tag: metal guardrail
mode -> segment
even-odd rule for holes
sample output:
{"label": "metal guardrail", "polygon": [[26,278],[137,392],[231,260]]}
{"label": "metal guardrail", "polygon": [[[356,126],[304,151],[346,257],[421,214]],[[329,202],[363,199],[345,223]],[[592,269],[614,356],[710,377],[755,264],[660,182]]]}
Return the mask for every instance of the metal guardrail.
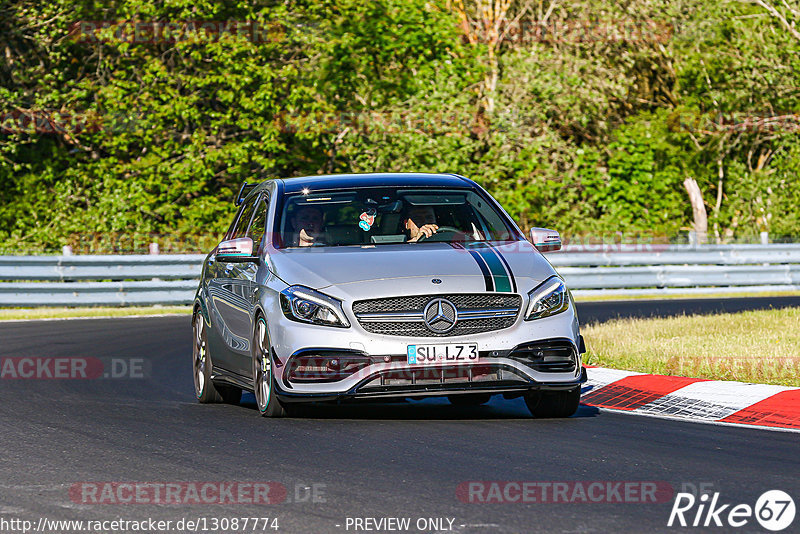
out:
{"label": "metal guardrail", "polygon": [[156,278],[163,279],[197,279],[200,275],[204,255],[114,255],[88,256],[0,256],[0,280],[32,280],[55,281],[88,280],[144,280]]}
{"label": "metal guardrail", "polygon": [[[588,246],[568,246],[563,251],[546,255],[577,296],[688,293],[733,293],[745,291],[800,291],[800,244],[776,245],[681,246],[637,245],[598,246],[596,250]],[[204,255],[110,255],[106,256],[0,256],[0,307],[63,306],[86,306],[175,305],[192,303]]]}
{"label": "metal guardrail", "polygon": [[198,285],[197,280],[179,280],[175,281],[86,282],[48,283],[0,283],[0,307],[69,306],[117,306],[182,305],[191,303]]}
{"label": "metal guardrail", "polygon": [[559,252],[548,254],[548,258],[555,267],[608,266],[705,265],[785,264],[800,263],[800,244],[742,245],[708,245],[700,246],[678,245],[623,245],[587,245],[567,246]]}
{"label": "metal guardrail", "polygon": [[700,246],[634,245],[567,246],[560,252],[549,254],[548,258],[577,296],[602,295],[626,295],[690,293],[737,293],[751,291],[800,291],[800,244],[772,244],[768,245],[710,245]]}
{"label": "metal guardrail", "polygon": [[0,307],[173,305],[189,304],[193,300],[205,255],[116,255],[88,256],[0,256]]}

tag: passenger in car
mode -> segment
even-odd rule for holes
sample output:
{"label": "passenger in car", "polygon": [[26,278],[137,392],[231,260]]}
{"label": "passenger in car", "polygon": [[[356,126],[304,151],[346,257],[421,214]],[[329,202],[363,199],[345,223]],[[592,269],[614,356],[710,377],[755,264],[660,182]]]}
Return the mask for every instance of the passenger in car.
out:
{"label": "passenger in car", "polygon": [[324,219],[322,210],[313,206],[301,206],[295,210],[294,214],[290,220],[294,232],[290,241],[289,246],[307,247],[322,244],[319,239],[322,233]]}

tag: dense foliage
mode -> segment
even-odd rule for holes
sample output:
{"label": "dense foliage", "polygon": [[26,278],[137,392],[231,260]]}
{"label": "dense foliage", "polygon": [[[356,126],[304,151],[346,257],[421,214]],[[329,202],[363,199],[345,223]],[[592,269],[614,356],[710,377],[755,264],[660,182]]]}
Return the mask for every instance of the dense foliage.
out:
{"label": "dense foliage", "polygon": [[[775,239],[800,235],[800,148],[797,143],[800,67],[799,9],[791,3],[685,0],[539,2],[515,0],[308,0],[215,2],[198,0],[92,2],[71,0],[6,0],[0,8],[0,248],[49,251],[60,246],[136,248],[158,234],[164,248],[205,248],[229,222],[233,194],[243,180],[334,172],[411,171],[458,172],[487,187],[523,226],[552,226],[571,236],[684,237],[694,221],[684,180],[694,178],[702,191],[711,242],[751,239],[766,230]],[[218,32],[210,21],[222,21],[243,31]]]}

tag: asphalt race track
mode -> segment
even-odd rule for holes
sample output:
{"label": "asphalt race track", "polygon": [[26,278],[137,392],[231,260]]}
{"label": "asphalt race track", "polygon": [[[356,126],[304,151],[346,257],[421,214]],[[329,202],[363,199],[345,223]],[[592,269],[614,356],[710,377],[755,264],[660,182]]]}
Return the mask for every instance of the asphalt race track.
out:
{"label": "asphalt race track", "polygon": [[[0,518],[46,519],[178,519],[253,517],[278,518],[279,532],[301,533],[356,532],[346,518],[411,517],[411,533],[420,517],[453,519],[451,531],[472,533],[579,532],[671,532],[703,529],[666,527],[674,496],[652,502],[483,503],[462,502],[456,488],[471,481],[565,482],[587,486],[593,482],[657,482],[674,490],[697,488],[720,493],[720,503],[753,505],[766,490],[780,489],[796,497],[800,494],[800,438],[798,434],[639,417],[582,407],[577,416],[566,420],[532,420],[522,402],[494,398],[487,407],[457,409],[443,400],[317,407],[295,418],[269,420],[258,417],[252,395],[246,395],[241,406],[197,404],[194,398],[190,368],[191,332],[189,317],[165,317],[0,323],[0,359],[19,357],[86,357],[137,363],[137,377],[72,380],[0,379]],[[277,482],[287,489],[286,501],[276,504],[94,504],[80,496],[81,483],[211,482]],[[583,322],[629,311],[629,304],[595,303],[580,306]],[[736,532],[764,532],[753,518]],[[661,315],[681,301],[659,302]],[[786,532],[800,530],[800,517]],[[731,527],[711,529],[727,533]]]}

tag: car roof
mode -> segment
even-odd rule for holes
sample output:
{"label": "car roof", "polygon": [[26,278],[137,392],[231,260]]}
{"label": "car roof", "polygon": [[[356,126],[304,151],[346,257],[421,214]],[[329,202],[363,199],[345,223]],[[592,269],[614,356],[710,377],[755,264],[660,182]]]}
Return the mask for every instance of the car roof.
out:
{"label": "car roof", "polygon": [[300,192],[306,189],[313,191],[318,191],[347,188],[376,187],[400,187],[404,186],[419,187],[474,187],[474,183],[460,176],[452,174],[406,173],[371,173],[369,174],[343,174],[282,178],[285,192],[290,193]]}

